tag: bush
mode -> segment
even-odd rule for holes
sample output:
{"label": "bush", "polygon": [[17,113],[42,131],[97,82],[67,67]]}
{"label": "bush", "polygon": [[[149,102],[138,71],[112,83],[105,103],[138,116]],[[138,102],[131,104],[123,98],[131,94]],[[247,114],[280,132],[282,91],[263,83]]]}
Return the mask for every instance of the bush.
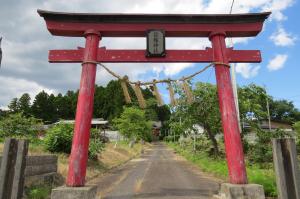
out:
{"label": "bush", "polygon": [[165,136],[164,139],[164,141],[169,142],[170,142],[174,141],[174,137],[169,135],[170,136]]}
{"label": "bush", "polygon": [[28,138],[32,137],[36,137],[40,127],[42,126],[42,121],[41,123],[38,119],[31,117],[26,117],[21,113],[17,113],[15,114],[10,114],[0,120],[0,136],[3,137],[24,137]]}
{"label": "bush", "polygon": [[98,154],[99,154],[103,151],[105,146],[103,142],[97,139],[94,139],[90,140],[89,148],[89,152],[88,154],[89,158],[93,160],[97,160]]}
{"label": "bush", "polygon": [[[73,133],[73,125],[69,124],[59,124],[48,130],[48,131],[45,138],[45,146],[47,150],[51,152],[62,153],[70,154],[72,145]],[[101,140],[97,139],[90,139],[89,150],[89,158],[94,159],[96,159],[98,154],[104,149],[104,144]]]}
{"label": "bush", "polygon": [[69,154],[71,151],[72,140],[73,134],[73,125],[69,124],[58,124],[48,130],[45,139],[45,145],[47,150],[51,152],[60,152]]}
{"label": "bush", "polygon": [[125,138],[131,139],[135,139],[139,140],[141,139],[147,141],[151,141],[151,133],[152,125],[150,121],[148,121],[145,115],[145,111],[132,107],[126,107],[120,117],[121,118],[115,118],[113,121],[115,126]]}
{"label": "bush", "polygon": [[249,150],[248,157],[250,162],[253,163],[257,163],[262,167],[266,166],[271,163],[272,163],[273,159],[272,147],[271,140],[273,138],[279,138],[290,137],[290,135],[282,130],[278,129],[274,131],[265,131],[257,127],[256,131],[257,139],[255,144],[251,145]]}
{"label": "bush", "polygon": [[26,190],[26,195],[28,199],[45,199],[49,198],[49,196],[51,192],[51,186],[33,186],[27,189]]}

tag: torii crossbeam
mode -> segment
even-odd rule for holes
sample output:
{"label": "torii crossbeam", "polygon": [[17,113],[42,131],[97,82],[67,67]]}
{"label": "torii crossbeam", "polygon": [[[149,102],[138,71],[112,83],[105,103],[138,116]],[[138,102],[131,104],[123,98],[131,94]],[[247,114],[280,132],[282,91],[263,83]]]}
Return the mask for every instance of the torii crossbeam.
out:
{"label": "torii crossbeam", "polygon": [[[51,34],[59,36],[78,37],[85,37],[86,41],[85,48],[80,48],[73,50],[51,50],[49,54],[49,62],[60,63],[82,63],[82,73],[76,115],[76,119],[72,149],[70,157],[68,177],[66,182],[67,186],[84,186],[85,182],[86,167],[91,123],[93,108],[95,78],[96,76],[96,62],[111,63],[132,62],[143,63],[158,62],[218,62],[215,66],[219,101],[225,144],[227,162],[231,184],[246,184],[247,180],[242,143],[241,142],[240,133],[230,77],[229,63],[246,62],[252,63],[261,62],[260,50],[234,50],[231,48],[226,48],[225,37],[247,37],[256,36],[262,29],[263,23],[270,14],[270,13],[220,15],[180,15],[174,14],[170,15],[162,14],[101,14],[79,13],[69,13],[53,12],[38,10],[38,13],[45,19],[47,27]],[[146,57],[146,50],[111,50],[103,48],[99,48],[99,42],[102,37],[145,37],[147,32],[152,29],[158,29],[163,30],[166,37],[205,37],[209,38],[213,46],[204,50],[166,50],[165,57]]]}
{"label": "torii crossbeam", "polygon": [[[163,58],[149,58],[145,56],[146,52],[145,50],[107,50],[104,48],[99,48],[97,52],[97,56],[96,61],[104,63],[124,63],[128,62],[133,63],[149,63],[154,62],[175,63],[182,62],[205,63],[214,61],[212,48],[208,48],[205,50],[166,50],[166,56]],[[84,48],[79,48],[76,50],[50,50],[49,55],[49,62],[56,63],[81,63],[84,61],[83,56],[84,52]],[[261,56],[260,51],[256,50],[233,50],[233,48],[226,48],[226,55],[230,63],[257,63],[261,62]]]}

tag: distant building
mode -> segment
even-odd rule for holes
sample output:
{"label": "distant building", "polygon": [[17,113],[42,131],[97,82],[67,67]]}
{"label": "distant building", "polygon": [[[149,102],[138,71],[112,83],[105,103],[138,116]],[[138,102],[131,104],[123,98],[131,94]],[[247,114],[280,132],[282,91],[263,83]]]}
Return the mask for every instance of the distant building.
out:
{"label": "distant building", "polygon": [[[270,126],[272,131],[276,130],[277,129],[281,129],[287,132],[291,132],[293,131],[292,124],[286,122],[272,121],[271,122],[271,126]],[[261,122],[260,120],[260,125],[259,125],[261,129],[265,130],[269,130],[269,121],[267,120],[262,120]],[[243,123],[242,126],[245,129],[251,130],[251,126],[247,123]]]}
{"label": "distant building", "polygon": [[[92,128],[100,129],[104,129],[108,128],[108,126],[109,122],[104,120],[103,118],[93,118],[91,122]],[[57,122],[51,125],[64,124],[75,124],[75,120],[61,120]]]}
{"label": "distant building", "polygon": [[[269,121],[267,120],[262,120],[259,125],[261,129],[266,130],[264,131],[269,131],[270,128],[271,130],[271,132],[276,130],[279,129],[280,129],[288,133],[292,136],[294,135],[293,128],[292,129],[292,124],[290,124],[286,122],[271,121],[271,125],[269,128]],[[250,143],[255,143],[255,141],[257,137],[256,133],[252,130],[250,125],[248,123],[244,123],[243,125],[242,123],[242,128],[249,131],[250,132],[245,135],[245,139]]]}
{"label": "distant building", "polygon": [[160,134],[162,126],[162,122],[160,121],[152,121],[152,140],[154,141],[158,141],[159,139]]}

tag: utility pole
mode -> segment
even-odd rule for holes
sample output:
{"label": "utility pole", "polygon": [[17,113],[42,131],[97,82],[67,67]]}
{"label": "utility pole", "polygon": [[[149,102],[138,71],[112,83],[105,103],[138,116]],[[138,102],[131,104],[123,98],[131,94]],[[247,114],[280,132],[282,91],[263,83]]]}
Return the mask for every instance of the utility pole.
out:
{"label": "utility pole", "polygon": [[[236,80],[235,67],[234,63],[233,65],[232,63],[230,70],[231,68],[231,80],[233,92],[235,105],[236,109],[237,116],[238,122],[238,124],[240,132],[242,132],[241,124],[240,119],[240,114],[238,102],[238,96]],[[232,0],[232,4],[231,5],[229,14],[232,14],[233,8],[235,2],[236,1]],[[232,49],[234,45],[233,42],[232,38],[229,38],[231,48],[232,46]]]}
{"label": "utility pole", "polygon": [[193,149],[195,153],[196,150],[196,132],[194,130],[194,140]]}
{"label": "utility pole", "polygon": [[[233,92],[235,105],[237,114],[238,123],[240,132],[242,132],[241,129],[240,114],[238,101],[238,97],[237,86],[236,82],[235,67],[233,63],[231,66],[231,79]],[[232,45],[233,47],[233,44]]]}
{"label": "utility pole", "polygon": [[264,84],[264,88],[266,93],[266,97],[267,109],[268,119],[269,131],[273,130],[272,129],[271,126],[271,122],[270,111],[269,102],[267,92],[266,86]]}
{"label": "utility pole", "polygon": [[174,141],[175,144],[175,139],[176,141],[175,136],[175,130],[173,133]]}
{"label": "utility pole", "polygon": [[2,37],[0,37],[0,67],[1,69],[2,56],[2,50],[1,45],[2,41]]}

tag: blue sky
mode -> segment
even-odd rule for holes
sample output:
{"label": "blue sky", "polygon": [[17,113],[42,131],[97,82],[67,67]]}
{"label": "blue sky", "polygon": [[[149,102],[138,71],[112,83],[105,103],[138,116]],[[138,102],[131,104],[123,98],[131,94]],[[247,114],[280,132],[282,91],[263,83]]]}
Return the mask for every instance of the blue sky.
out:
{"label": "blue sky", "polygon": [[[298,62],[299,60],[299,53],[300,49],[299,44],[299,39],[300,27],[295,24],[299,24],[299,19],[300,15],[299,13],[300,7],[299,2],[295,2],[293,6],[287,9],[284,13],[287,19],[280,22],[275,23],[272,21],[268,21],[265,26],[264,30],[259,36],[252,40],[247,44],[247,48],[260,49],[262,53],[263,62],[257,65],[261,65],[259,72],[255,77],[247,79],[240,75],[237,76],[237,80],[238,84],[242,85],[246,85],[252,82],[261,85],[265,85],[269,94],[273,96],[277,99],[288,99],[294,101],[295,105],[300,109],[300,91],[299,76],[300,70]],[[274,34],[274,32],[278,33],[278,28],[283,28],[294,40],[293,44],[286,44],[285,46],[281,46],[275,45],[273,41],[270,39],[270,35]],[[275,70],[270,71],[267,67],[270,61],[279,54],[288,56],[287,57],[286,61],[282,64],[282,68]],[[236,45],[236,48],[244,48],[244,45]]]}
{"label": "blue sky", "polygon": [[[19,97],[27,91],[32,97],[42,90],[56,94],[79,88],[80,64],[51,64],[47,62],[48,49],[73,49],[84,44],[84,40],[80,38],[70,38],[54,37],[49,34],[42,18],[36,12],[37,8],[55,11],[76,12],[137,13],[156,13],[201,14],[228,13],[230,8],[231,0],[133,0],[122,0],[122,5],[119,0],[73,0],[71,5],[69,0],[12,0],[1,3],[0,11],[0,34],[3,38],[2,48],[3,52],[2,68],[0,70],[0,107],[5,108],[13,97]],[[236,64],[238,85],[253,83],[266,86],[268,93],[278,99],[286,99],[294,101],[296,107],[300,108],[300,91],[298,78],[300,71],[297,63],[300,49],[299,44],[299,27],[300,9],[299,2],[295,0],[258,0],[254,1],[244,0],[235,0],[233,13],[243,13],[269,11],[273,12],[272,16],[268,19],[262,32],[256,38],[234,40],[234,49],[256,49],[262,52],[263,62],[259,64]],[[150,80],[155,77],[159,79],[167,77],[178,78],[193,73],[206,65],[204,64],[191,64],[183,63],[181,64],[107,64],[111,69],[121,75],[128,75],[133,80]],[[117,39],[103,38],[101,45],[111,48],[143,49],[146,45],[145,39],[137,38],[127,39],[129,38]],[[167,39],[167,48],[199,49],[211,45],[207,39]],[[194,81],[215,82],[214,69],[210,69],[197,77]],[[98,68],[96,84],[105,85],[112,77],[102,69]],[[164,95],[168,96],[164,86],[159,87]]]}

